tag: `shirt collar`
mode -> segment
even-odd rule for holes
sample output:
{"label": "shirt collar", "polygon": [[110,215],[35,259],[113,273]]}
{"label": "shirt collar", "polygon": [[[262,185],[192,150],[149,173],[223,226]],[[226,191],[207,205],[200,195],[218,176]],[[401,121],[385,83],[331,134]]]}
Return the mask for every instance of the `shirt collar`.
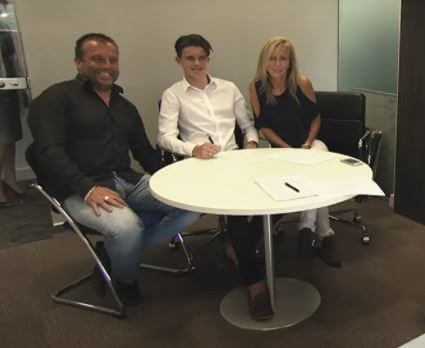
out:
{"label": "shirt collar", "polygon": [[[92,86],[88,77],[82,74],[78,73],[75,79],[79,83],[83,86],[90,86],[92,89]],[[123,93],[123,89],[121,86],[114,84],[113,84],[112,88],[112,92],[120,93],[121,94]]]}
{"label": "shirt collar", "polygon": [[[182,82],[184,91],[186,91],[190,88],[193,88],[198,90],[197,88],[192,86],[187,80],[185,76],[183,76]],[[218,84],[218,83],[217,79],[214,78],[208,74],[209,81],[210,81],[208,85],[205,87],[207,88],[211,86],[217,86]]]}

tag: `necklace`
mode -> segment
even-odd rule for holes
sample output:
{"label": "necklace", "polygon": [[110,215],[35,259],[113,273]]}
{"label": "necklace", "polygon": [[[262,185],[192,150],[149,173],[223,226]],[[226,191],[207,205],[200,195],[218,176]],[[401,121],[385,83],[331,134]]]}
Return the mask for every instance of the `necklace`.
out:
{"label": "necklace", "polygon": [[287,86],[283,86],[279,87],[274,87],[272,90],[273,95],[277,95],[276,96],[280,95],[285,91],[286,87]]}

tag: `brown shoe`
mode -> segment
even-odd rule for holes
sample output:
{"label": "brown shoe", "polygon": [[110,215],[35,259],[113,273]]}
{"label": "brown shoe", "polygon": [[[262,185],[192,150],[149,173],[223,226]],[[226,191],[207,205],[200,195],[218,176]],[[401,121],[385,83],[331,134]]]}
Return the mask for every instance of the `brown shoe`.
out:
{"label": "brown shoe", "polygon": [[270,298],[268,292],[260,292],[253,297],[249,296],[249,310],[251,318],[258,321],[262,321],[267,320],[272,318],[274,313],[271,307]]}
{"label": "brown shoe", "polygon": [[335,243],[335,239],[333,234],[331,236],[323,238],[319,243],[316,243],[317,247],[316,251],[317,255],[323,262],[332,267],[336,268],[341,267],[342,263],[341,259],[336,250]]}

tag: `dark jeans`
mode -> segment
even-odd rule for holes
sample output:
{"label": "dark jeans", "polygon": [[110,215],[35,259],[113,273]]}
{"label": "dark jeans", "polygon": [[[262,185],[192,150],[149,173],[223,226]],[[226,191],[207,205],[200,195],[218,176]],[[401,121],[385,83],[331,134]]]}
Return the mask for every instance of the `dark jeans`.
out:
{"label": "dark jeans", "polygon": [[248,286],[264,279],[264,265],[258,262],[255,251],[255,247],[259,240],[263,235],[263,231],[262,216],[254,216],[249,224],[248,221],[247,216],[227,216],[227,223],[228,234],[239,262],[239,270],[246,286]]}

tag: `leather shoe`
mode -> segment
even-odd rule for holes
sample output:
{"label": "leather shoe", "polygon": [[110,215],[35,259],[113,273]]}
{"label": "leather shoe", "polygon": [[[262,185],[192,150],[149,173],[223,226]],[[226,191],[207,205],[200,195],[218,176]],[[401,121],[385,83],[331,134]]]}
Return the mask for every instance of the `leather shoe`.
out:
{"label": "leather shoe", "polygon": [[270,298],[268,292],[260,292],[252,298],[249,295],[249,311],[251,318],[257,321],[262,321],[267,320],[272,318],[274,313],[271,307]]}
{"label": "leather shoe", "polygon": [[303,256],[314,256],[314,248],[316,241],[315,236],[312,230],[308,228],[303,228],[299,230],[298,239],[298,247],[299,253]]}
{"label": "leather shoe", "polygon": [[127,284],[117,281],[114,282],[114,283],[117,294],[119,298],[124,305],[136,305],[140,303],[142,299],[141,293],[139,288],[137,282],[131,283],[132,284]]}
{"label": "leather shoe", "polygon": [[342,263],[341,259],[336,250],[335,244],[335,240],[334,235],[324,238],[318,243],[316,251],[317,255],[323,262],[332,267],[336,268],[341,267]]}

